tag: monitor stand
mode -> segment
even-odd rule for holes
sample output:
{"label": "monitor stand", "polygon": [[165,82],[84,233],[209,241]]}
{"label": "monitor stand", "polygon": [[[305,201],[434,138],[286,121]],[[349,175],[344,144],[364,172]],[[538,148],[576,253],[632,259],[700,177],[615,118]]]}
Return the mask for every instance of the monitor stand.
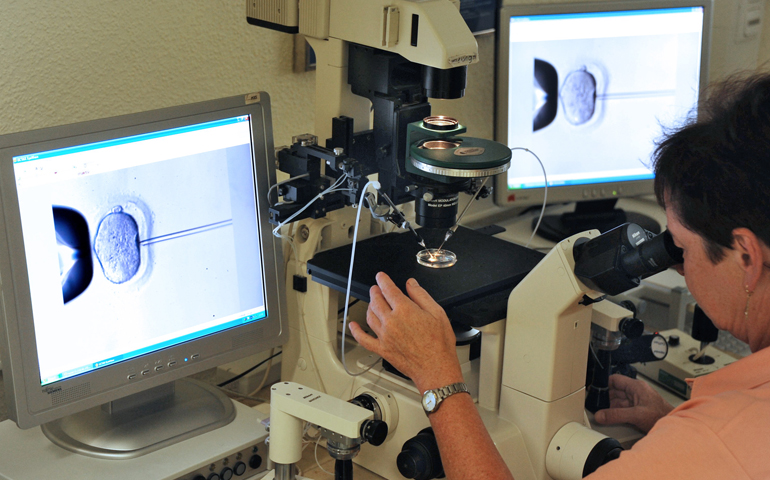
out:
{"label": "monitor stand", "polygon": [[69,451],[93,457],[113,459],[135,458],[228,424],[236,417],[233,402],[223,393],[213,386],[190,379],[182,379],[59,419],[41,426],[43,433],[55,444]]}
{"label": "monitor stand", "polygon": [[[628,212],[614,207],[618,199],[582,201],[576,203],[574,212],[566,212],[559,215],[544,215],[537,233],[541,237],[554,242],[558,242],[570,236],[587,230],[596,229],[603,233],[625,223],[634,223],[655,234],[660,234],[661,228],[657,221],[650,217],[636,212]],[[532,222],[533,230],[537,222],[535,217]]]}

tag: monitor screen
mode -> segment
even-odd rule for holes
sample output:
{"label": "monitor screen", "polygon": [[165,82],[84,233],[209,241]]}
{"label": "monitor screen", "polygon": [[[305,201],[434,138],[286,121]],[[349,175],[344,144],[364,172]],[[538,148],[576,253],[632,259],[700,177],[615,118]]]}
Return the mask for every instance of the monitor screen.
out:
{"label": "monitor screen", "polygon": [[265,193],[274,179],[269,99],[262,93],[145,113],[6,136],[0,144],[0,189],[3,210],[0,216],[0,254],[4,311],[4,376],[11,415],[21,427],[37,425],[280,345],[287,338],[279,288],[283,277],[279,242],[270,234]]}
{"label": "monitor screen", "polygon": [[[617,198],[652,193],[651,154],[664,129],[678,125],[692,113],[705,78],[710,21],[710,2],[662,0],[658,1],[611,1],[588,4],[569,3],[507,6],[501,9],[499,35],[496,138],[510,147],[524,147],[535,153],[544,164],[548,181],[548,203]],[[496,201],[500,205],[529,206],[543,203],[545,178],[538,161],[527,152],[516,150],[508,173],[497,178]]]}

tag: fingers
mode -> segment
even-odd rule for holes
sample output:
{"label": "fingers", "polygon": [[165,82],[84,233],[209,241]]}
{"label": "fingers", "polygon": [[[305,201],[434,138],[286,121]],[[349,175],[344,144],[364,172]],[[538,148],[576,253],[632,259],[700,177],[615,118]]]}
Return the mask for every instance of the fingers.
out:
{"label": "fingers", "polygon": [[391,280],[389,276],[383,272],[379,272],[375,277],[382,295],[392,309],[396,308],[397,304],[408,300],[408,299],[395,283]]}
{"label": "fingers", "polygon": [[378,336],[382,335],[381,334],[382,323],[379,317],[373,312],[371,308],[367,309],[366,317],[367,323]]}
{"label": "fingers", "polygon": [[614,374],[609,377],[609,386],[610,390],[617,390],[623,392],[627,395],[638,392],[641,387],[642,383],[638,380],[633,379],[621,374]]}
{"label": "fingers", "polygon": [[383,294],[383,292],[380,287],[375,285],[370,288],[370,296],[369,311],[371,311],[380,318],[385,318],[392,310],[391,306]]}
{"label": "fingers", "polygon": [[638,408],[610,408],[597,411],[595,415],[595,419],[599,424],[610,425],[620,423],[628,423],[636,425],[639,420],[640,413]]}
{"label": "fingers", "polygon": [[409,296],[420,308],[427,311],[436,318],[442,318],[445,314],[443,308],[439,305],[436,302],[428,292],[422,288],[414,278],[410,278],[406,283],[406,289]]}
{"label": "fingers", "polygon": [[379,342],[375,338],[364,332],[360,325],[354,322],[352,322],[348,325],[352,335],[361,346],[367,350],[379,354]]}

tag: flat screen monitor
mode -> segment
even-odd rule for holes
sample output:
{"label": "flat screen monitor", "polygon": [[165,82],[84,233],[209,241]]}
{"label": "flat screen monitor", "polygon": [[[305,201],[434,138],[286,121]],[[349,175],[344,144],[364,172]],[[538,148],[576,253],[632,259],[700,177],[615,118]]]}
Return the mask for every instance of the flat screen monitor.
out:
{"label": "flat screen monitor", "polygon": [[[665,129],[678,126],[694,113],[699,93],[706,80],[711,26],[711,0],[637,0],[524,5],[505,5],[500,9],[497,62],[496,140],[513,147],[523,147],[535,153],[543,163],[548,179],[547,202],[551,204],[578,202],[575,212],[546,218],[539,233],[554,241],[593,227],[604,231],[629,219],[655,231],[660,229],[654,220],[613,209],[618,198],[652,194],[651,154]],[[524,150],[515,150],[510,170],[496,178],[495,200],[498,205],[528,207],[544,203],[544,174],[536,158]]]}
{"label": "flat screen monitor", "polygon": [[[266,192],[275,179],[269,96],[260,93],[0,137],[0,272],[2,276],[1,321],[3,376],[10,416],[22,429],[39,425],[56,444],[94,456],[110,451],[112,439],[120,446],[105,455],[135,456],[229,422],[233,416],[231,401],[207,385],[176,380],[283,344],[288,334],[282,297],[283,273],[280,243],[270,232]],[[128,439],[127,431],[133,428],[154,430],[149,439]],[[173,424],[193,422],[191,427],[163,424],[168,418]],[[72,432],[78,428],[89,430],[80,438]]]}

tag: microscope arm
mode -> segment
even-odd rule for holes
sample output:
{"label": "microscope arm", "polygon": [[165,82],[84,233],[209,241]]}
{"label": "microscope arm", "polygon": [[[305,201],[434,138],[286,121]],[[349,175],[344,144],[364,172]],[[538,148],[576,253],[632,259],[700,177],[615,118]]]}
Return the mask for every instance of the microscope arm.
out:
{"label": "microscope arm", "polygon": [[361,437],[361,430],[365,423],[373,418],[373,412],[353,404],[292,382],[281,382],[271,387],[270,428],[270,459],[277,464],[292,464],[300,461],[302,448],[302,436],[304,423],[308,422],[347,438],[354,439]]}
{"label": "microscope arm", "polygon": [[423,65],[443,69],[476,63],[478,59],[478,49],[476,41],[459,12],[459,0],[328,0],[310,0],[302,2],[279,0],[266,5],[247,1],[247,18],[250,23],[290,33],[297,33],[320,40],[337,40],[354,43],[398,54],[410,61]]}

